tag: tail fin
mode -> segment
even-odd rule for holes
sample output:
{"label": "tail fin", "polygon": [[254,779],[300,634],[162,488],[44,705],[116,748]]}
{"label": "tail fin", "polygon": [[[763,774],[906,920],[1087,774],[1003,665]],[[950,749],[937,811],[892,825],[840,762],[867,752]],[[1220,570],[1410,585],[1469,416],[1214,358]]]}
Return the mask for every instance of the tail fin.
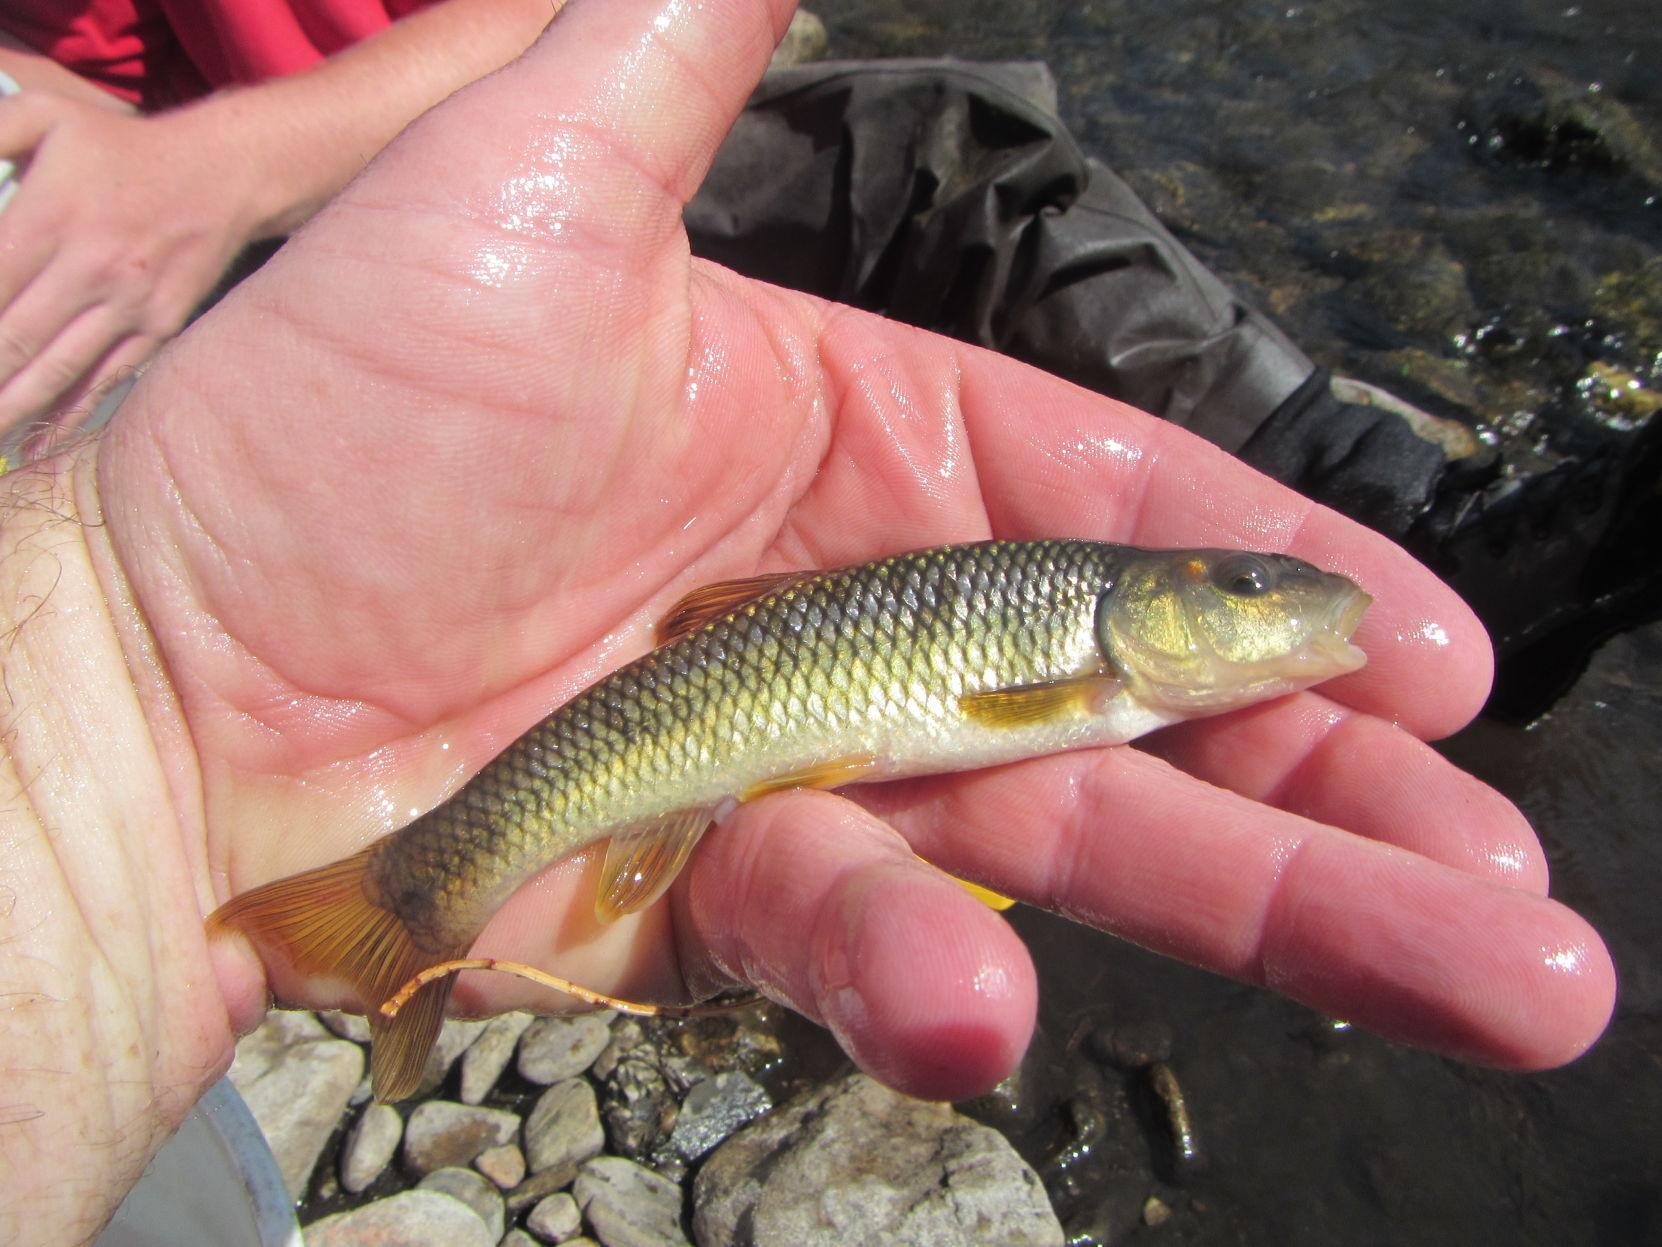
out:
{"label": "tail fin", "polygon": [[431,965],[463,956],[467,946],[434,951],[417,948],[400,917],[368,900],[364,888],[369,849],[335,863],[260,886],[225,903],[208,918],[209,929],[231,927],[278,950],[299,972],[350,981],[362,999],[372,1028],[371,1074],[374,1097],[381,1102],[400,1100],[414,1093],[441,1025],[453,978],[448,976],[423,986],[391,1020],[381,1017],[378,1007],[416,974]]}

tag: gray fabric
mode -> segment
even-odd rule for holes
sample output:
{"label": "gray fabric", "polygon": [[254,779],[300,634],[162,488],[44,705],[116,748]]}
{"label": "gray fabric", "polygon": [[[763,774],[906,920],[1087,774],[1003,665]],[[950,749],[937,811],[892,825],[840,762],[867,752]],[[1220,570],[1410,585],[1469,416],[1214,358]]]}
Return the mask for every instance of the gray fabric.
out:
{"label": "gray fabric", "polygon": [[1055,115],[1055,86],[1043,65],[885,61],[816,64],[769,73],[735,126],[685,217],[695,252],[758,278],[832,298],[998,350],[1190,428],[1235,451],[1315,370],[1279,330],[1203,268],[1110,170],[1084,158]]}

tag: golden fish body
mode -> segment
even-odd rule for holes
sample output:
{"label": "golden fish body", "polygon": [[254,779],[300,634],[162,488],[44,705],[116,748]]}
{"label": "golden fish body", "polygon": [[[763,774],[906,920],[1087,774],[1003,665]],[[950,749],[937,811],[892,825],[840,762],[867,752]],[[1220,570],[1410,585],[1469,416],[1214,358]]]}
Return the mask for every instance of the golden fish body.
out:
{"label": "golden fish body", "polygon": [[[1349,581],[1288,557],[1213,551],[1150,551],[1081,540],[947,546],[830,572],[732,582],[691,595],[665,625],[665,644],[600,681],[527,732],[446,802],[353,859],[250,892],[219,910],[214,920],[277,943],[302,970],[347,971],[372,1009],[418,969],[461,955],[507,896],[539,869],[601,839],[610,839],[596,910],[606,919],[650,905],[672,881],[706,827],[724,808],[783,787],[821,786],[973,768],[1084,746],[1119,743],[1181,719],[1275,696],[1360,666],[1363,656],[1347,641],[1369,599]],[[376,1094],[392,1099],[408,1092],[442,1012],[448,980],[429,986],[376,1034]]]}

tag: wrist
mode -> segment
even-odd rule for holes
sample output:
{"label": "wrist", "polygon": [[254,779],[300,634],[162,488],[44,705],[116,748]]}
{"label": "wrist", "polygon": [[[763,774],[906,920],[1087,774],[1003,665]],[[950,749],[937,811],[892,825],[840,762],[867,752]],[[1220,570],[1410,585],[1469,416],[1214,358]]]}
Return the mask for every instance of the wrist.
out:
{"label": "wrist", "polygon": [[0,1242],[30,1239],[42,1225],[58,1225],[66,1242],[90,1236],[197,1097],[231,1060],[233,1032],[225,994],[209,956],[200,918],[209,887],[204,865],[188,849],[175,792],[189,783],[180,758],[152,723],[166,714],[165,677],[145,655],[149,648],[104,541],[92,480],[93,450],[57,459],[63,470],[16,473],[0,482],[0,629],[5,638],[0,699],[6,726],[0,752],[0,1057],[7,1071],[0,1112],[8,1137],[8,1165],[0,1168]]}

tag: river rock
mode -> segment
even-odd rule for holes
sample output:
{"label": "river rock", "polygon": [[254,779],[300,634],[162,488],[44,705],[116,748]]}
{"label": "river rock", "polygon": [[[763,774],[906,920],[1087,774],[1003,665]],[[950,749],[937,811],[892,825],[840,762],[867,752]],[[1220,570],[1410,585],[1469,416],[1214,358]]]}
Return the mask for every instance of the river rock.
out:
{"label": "river rock", "polygon": [[404,1162],[422,1176],[443,1167],[469,1165],[482,1151],[514,1140],[520,1124],[517,1116],[510,1112],[438,1100],[418,1105],[406,1124],[404,1143]]}
{"label": "river rock", "polygon": [[514,1012],[492,1019],[463,1054],[460,1099],[466,1104],[479,1104],[491,1092],[511,1059],[522,1034],[534,1019],[530,1013]]}
{"label": "river rock", "polygon": [[544,1086],[585,1073],[611,1041],[610,1015],[603,1013],[538,1018],[528,1027],[519,1042],[517,1072],[528,1081]]}
{"label": "river rock", "polygon": [[668,1144],[669,1151],[689,1163],[710,1152],[738,1129],[768,1111],[773,1104],[766,1090],[740,1070],[716,1075],[695,1084],[682,1101]]}
{"label": "river rock", "polygon": [[323,1026],[339,1037],[361,1043],[369,1042],[371,1035],[369,1022],[365,1017],[336,1010],[321,1012],[318,1017]]}
{"label": "river rock", "polygon": [[579,1173],[572,1189],[577,1203],[603,1247],[690,1247],[681,1229],[682,1193],[679,1185],[634,1162],[621,1157],[605,1156],[588,1161]]}
{"label": "river rock", "polygon": [[[307,1014],[310,1024],[297,1027],[298,1034],[323,1036],[284,1044],[273,1033],[259,1038],[250,1060],[239,1070],[233,1064],[233,1079],[269,1143],[291,1196],[304,1197],[313,1167],[344,1112],[363,1071],[364,1054],[357,1044],[333,1038]],[[285,1021],[276,1028],[281,1031],[292,1025]]]}
{"label": "river rock", "polygon": [[451,1196],[438,1191],[412,1190],[366,1204],[361,1208],[327,1217],[304,1227],[305,1247],[435,1247],[495,1247],[498,1239],[470,1207]]}
{"label": "river rock", "polygon": [[523,1152],[517,1144],[509,1143],[487,1149],[474,1159],[473,1167],[500,1188],[506,1190],[517,1186],[524,1178],[527,1166]]}
{"label": "river rock", "polygon": [[526,1220],[526,1228],[542,1241],[552,1243],[563,1243],[577,1235],[581,1228],[581,1215],[575,1199],[570,1193],[561,1192],[547,1197],[539,1202],[531,1211]]}
{"label": "river rock", "polygon": [[599,1153],[605,1144],[594,1091],[584,1079],[572,1078],[553,1084],[539,1099],[524,1122],[523,1139],[527,1162],[533,1174],[547,1169],[578,1165]]}
{"label": "river rock", "polygon": [[299,1010],[271,1009],[258,1028],[238,1041],[229,1076],[239,1091],[260,1077],[284,1051],[295,1044],[330,1038],[329,1034],[311,1012]]}
{"label": "river rock", "polygon": [[956,1113],[950,1106],[909,1099],[858,1073],[804,1094],[730,1138],[705,1163],[694,1186],[694,1231],[702,1247],[737,1247],[741,1243],[782,1242],[798,1247],[872,1247],[901,1242],[970,1247],[993,1243],[1006,1247],[1061,1247],[1064,1234],[1037,1177],[1001,1135]]}
{"label": "river rock", "polygon": [[396,1109],[386,1104],[370,1104],[359,1117],[342,1148],[340,1166],[340,1185],[350,1194],[358,1194],[374,1182],[384,1171],[395,1153],[403,1133],[403,1122]]}
{"label": "river rock", "polygon": [[502,1237],[505,1226],[505,1207],[501,1194],[486,1178],[472,1170],[455,1167],[446,1167],[434,1171],[419,1181],[417,1189],[438,1191],[456,1198],[472,1209],[490,1230],[493,1243]]}
{"label": "river rock", "polygon": [[677,1101],[664,1075],[654,1061],[628,1056],[615,1065],[604,1085],[602,1096],[607,1135],[613,1152],[635,1159],[642,1159],[653,1153],[670,1134],[679,1113]]}
{"label": "river rock", "polygon": [[439,1090],[456,1061],[482,1033],[487,1025],[485,1021],[446,1019],[435,1044],[429,1054],[415,1096],[428,1096]]}

